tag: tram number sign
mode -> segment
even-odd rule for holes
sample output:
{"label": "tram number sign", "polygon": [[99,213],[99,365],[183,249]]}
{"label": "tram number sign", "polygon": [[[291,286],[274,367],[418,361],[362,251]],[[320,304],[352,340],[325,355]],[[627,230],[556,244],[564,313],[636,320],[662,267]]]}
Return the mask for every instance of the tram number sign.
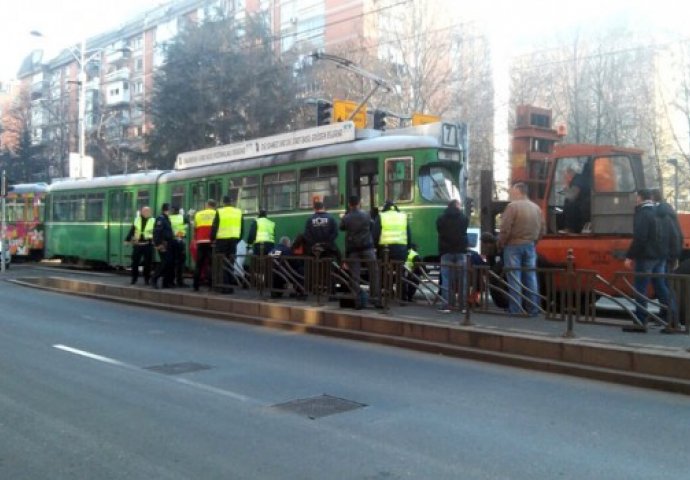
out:
{"label": "tram number sign", "polygon": [[446,123],[442,123],[442,145],[450,147],[458,147],[459,143],[458,134],[458,126],[454,124]]}

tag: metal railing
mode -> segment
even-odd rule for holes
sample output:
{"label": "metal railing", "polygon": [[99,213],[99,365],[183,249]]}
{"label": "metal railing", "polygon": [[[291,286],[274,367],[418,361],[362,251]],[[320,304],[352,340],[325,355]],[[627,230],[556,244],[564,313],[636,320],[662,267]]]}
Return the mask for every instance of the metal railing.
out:
{"label": "metal railing", "polygon": [[[314,256],[290,256],[264,253],[242,257],[214,254],[212,268],[213,290],[222,293],[238,288],[254,290],[261,298],[288,298],[311,301],[319,305],[335,301],[344,307],[357,308],[374,307],[385,313],[395,306],[411,305],[426,306],[453,313],[462,325],[472,325],[472,316],[476,314],[494,314],[531,317],[528,312],[536,312],[545,319],[564,323],[563,337],[573,337],[576,323],[598,323],[598,301],[603,298],[618,306],[631,323],[641,326],[640,315],[663,326],[670,333],[690,333],[688,318],[690,314],[690,276],[670,274],[638,274],[631,272],[618,272],[612,280],[606,280],[594,270],[575,269],[575,260],[571,252],[562,266],[543,268],[497,268],[482,264],[473,264],[471,255],[465,256],[464,264],[445,264],[437,262],[416,262],[412,265],[403,261],[390,259],[387,250],[380,260],[344,259],[317,251]],[[668,283],[673,305],[662,305],[649,291],[644,295],[635,293],[632,280],[636,276],[659,278]],[[521,276],[528,273],[537,274],[539,291],[529,290],[522,280],[510,283],[509,275]],[[354,278],[351,267],[354,261],[360,264],[359,281]],[[446,269],[449,285],[443,285],[441,270]],[[506,312],[511,300],[518,314]]]}

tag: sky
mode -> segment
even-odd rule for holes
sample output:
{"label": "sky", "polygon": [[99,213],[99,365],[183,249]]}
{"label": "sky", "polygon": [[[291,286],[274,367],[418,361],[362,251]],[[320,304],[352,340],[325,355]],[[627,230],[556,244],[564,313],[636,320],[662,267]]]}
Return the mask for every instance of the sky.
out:
{"label": "sky", "polygon": [[[131,17],[167,1],[159,0],[0,0],[0,82],[15,78],[23,59],[35,49],[45,50],[48,56],[55,54],[62,48],[78,43],[84,36],[88,37],[117,27]],[[40,31],[45,38],[30,36],[30,31]]]}
{"label": "sky", "polygon": [[[551,0],[526,0],[518,3],[513,0],[488,0],[480,2],[469,0],[453,0],[452,5],[457,7],[458,16],[475,13],[487,19],[494,34],[503,39],[504,45],[513,52],[519,47],[533,48],[540,38],[571,28],[592,28],[615,19],[627,19],[644,27],[684,31],[685,15],[678,15],[678,0],[580,0],[573,2],[555,2]],[[48,58],[58,53],[61,48],[78,43],[84,36],[88,37],[117,27],[128,19],[157,5],[168,2],[164,0],[0,0],[0,81],[15,78],[23,59],[34,49],[44,49]],[[40,31],[45,38],[38,38],[30,35],[30,31]],[[427,0],[431,3],[449,0]]]}

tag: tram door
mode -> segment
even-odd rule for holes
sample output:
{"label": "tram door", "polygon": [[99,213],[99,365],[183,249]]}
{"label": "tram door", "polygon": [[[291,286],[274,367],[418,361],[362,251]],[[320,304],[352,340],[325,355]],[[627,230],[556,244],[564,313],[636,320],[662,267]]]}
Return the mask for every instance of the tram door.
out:
{"label": "tram door", "polygon": [[362,210],[371,212],[373,219],[378,212],[379,201],[378,196],[378,159],[369,159],[352,161],[347,164],[347,194],[348,198],[353,195],[359,196]]}
{"label": "tram door", "polygon": [[131,247],[124,244],[125,238],[134,220],[134,192],[130,191],[117,190],[108,192],[108,263],[112,266],[128,266],[131,262]]}

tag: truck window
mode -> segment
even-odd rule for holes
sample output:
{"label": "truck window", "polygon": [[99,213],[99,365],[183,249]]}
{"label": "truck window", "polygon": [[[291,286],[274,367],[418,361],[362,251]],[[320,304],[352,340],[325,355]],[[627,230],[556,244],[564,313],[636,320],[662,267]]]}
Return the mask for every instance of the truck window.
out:
{"label": "truck window", "polygon": [[594,165],[594,184],[595,192],[599,193],[632,192],[636,190],[635,181],[630,160],[627,156],[615,156],[613,157],[602,157],[596,158]]}

